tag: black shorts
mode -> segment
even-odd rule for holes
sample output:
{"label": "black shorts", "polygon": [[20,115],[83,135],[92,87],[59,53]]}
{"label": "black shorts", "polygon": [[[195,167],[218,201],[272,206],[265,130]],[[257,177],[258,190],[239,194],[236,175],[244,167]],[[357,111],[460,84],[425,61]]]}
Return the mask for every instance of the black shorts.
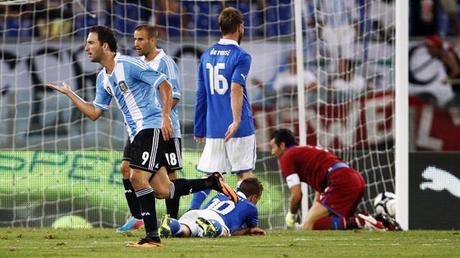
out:
{"label": "black shorts", "polygon": [[160,129],[156,128],[154,129],[145,129],[139,132],[135,137],[133,141],[130,145],[130,156],[129,154],[130,162],[130,167],[154,173],[160,168],[164,166],[168,171],[174,171],[182,169],[182,157],[181,138],[171,138],[167,141],[164,140]]}

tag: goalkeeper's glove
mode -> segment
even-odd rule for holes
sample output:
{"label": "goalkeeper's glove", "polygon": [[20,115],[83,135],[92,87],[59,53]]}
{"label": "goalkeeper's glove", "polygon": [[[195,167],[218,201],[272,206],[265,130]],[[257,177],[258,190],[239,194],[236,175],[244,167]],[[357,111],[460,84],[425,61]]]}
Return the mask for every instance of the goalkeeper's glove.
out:
{"label": "goalkeeper's glove", "polygon": [[297,214],[294,214],[289,211],[288,211],[287,215],[286,213],[285,221],[288,228],[292,228],[296,225],[295,224],[297,218]]}

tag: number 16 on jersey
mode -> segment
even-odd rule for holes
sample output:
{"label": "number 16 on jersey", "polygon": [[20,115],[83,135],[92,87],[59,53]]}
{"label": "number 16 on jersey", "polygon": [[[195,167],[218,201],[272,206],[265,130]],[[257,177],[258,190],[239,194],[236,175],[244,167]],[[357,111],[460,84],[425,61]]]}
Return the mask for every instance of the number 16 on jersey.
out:
{"label": "number 16 on jersey", "polygon": [[221,70],[225,69],[225,63],[218,63],[214,66],[210,63],[206,63],[206,69],[209,70],[209,82],[211,93],[211,95],[214,95],[216,91],[219,95],[224,95],[228,89],[228,84],[227,80],[223,75],[219,73]]}

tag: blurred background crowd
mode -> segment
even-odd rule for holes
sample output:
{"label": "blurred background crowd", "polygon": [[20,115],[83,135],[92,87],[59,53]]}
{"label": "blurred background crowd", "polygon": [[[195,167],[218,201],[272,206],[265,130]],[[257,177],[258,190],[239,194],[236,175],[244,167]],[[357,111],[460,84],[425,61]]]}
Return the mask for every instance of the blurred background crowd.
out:
{"label": "blurred background crowd", "polygon": [[[31,0],[29,4],[13,5],[0,5],[0,29],[4,35],[9,37],[24,36],[56,36],[63,33],[72,33],[78,36],[84,36],[89,25],[102,24],[112,27],[120,33],[132,33],[132,29],[140,22],[148,22],[156,24],[161,28],[164,36],[174,37],[183,36],[200,36],[219,35],[217,16],[224,6],[234,6],[243,12],[246,27],[250,29],[246,31],[246,36],[263,37],[286,35],[292,34],[293,22],[292,0],[236,0],[213,1],[142,0],[118,1],[107,0],[97,1],[83,0],[79,1],[65,0],[57,0],[37,1]],[[340,7],[342,1],[347,4],[347,9],[353,9],[352,17],[358,19],[368,13],[376,26],[389,29],[388,21],[380,20],[383,16],[378,14],[379,10],[390,7],[386,12],[392,12],[393,0],[342,0],[338,1],[327,1]],[[314,9],[321,5],[322,0],[305,0],[304,14],[306,18],[305,22],[313,27]],[[433,4],[433,11],[437,12],[431,22],[444,21],[443,15],[447,15],[443,8],[434,8],[438,5]],[[50,30],[35,28],[33,24],[50,24]]]}

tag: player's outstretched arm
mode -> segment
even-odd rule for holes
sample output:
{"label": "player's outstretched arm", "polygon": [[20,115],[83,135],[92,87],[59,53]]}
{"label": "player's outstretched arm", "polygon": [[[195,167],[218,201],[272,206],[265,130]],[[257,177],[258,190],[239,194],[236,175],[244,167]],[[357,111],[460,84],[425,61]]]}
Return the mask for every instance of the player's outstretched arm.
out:
{"label": "player's outstretched arm", "polygon": [[65,95],[71,99],[71,100],[80,111],[92,120],[94,121],[98,119],[101,115],[102,114],[102,110],[97,108],[91,103],[88,102],[84,100],[80,97],[74,92],[73,92],[69,86],[69,85],[64,82],[62,85],[55,84],[51,83],[48,83],[47,86]]}
{"label": "player's outstretched arm", "polygon": [[232,233],[232,236],[251,235],[265,235],[266,233],[264,230],[258,227],[253,227],[251,228],[242,228]]}

